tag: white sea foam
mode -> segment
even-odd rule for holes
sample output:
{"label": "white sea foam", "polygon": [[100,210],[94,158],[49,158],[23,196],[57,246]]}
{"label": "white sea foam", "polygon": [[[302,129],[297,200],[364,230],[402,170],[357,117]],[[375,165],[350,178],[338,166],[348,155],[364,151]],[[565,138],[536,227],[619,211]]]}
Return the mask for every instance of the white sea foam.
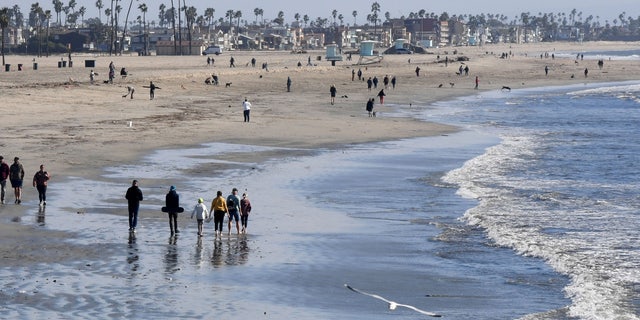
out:
{"label": "white sea foam", "polygon": [[574,303],[569,307],[569,315],[585,319],[639,319],[626,301],[636,294],[630,284],[640,281],[640,272],[636,267],[640,262],[640,253],[635,250],[617,250],[616,248],[633,248],[638,237],[628,238],[622,236],[627,229],[629,234],[636,234],[640,226],[636,223],[628,224],[628,220],[623,218],[624,213],[634,209],[616,207],[601,201],[577,198],[561,193],[541,193],[540,190],[560,190],[571,184],[580,182],[556,180],[521,180],[503,173],[522,168],[525,161],[534,161],[535,154],[543,147],[538,140],[529,136],[504,136],[501,144],[487,149],[483,155],[467,161],[463,167],[450,172],[443,178],[446,182],[459,185],[459,195],[479,199],[479,205],[467,211],[464,216],[468,223],[485,228],[488,236],[499,245],[512,248],[521,254],[543,258],[556,270],[571,277],[571,283],[565,290]]}

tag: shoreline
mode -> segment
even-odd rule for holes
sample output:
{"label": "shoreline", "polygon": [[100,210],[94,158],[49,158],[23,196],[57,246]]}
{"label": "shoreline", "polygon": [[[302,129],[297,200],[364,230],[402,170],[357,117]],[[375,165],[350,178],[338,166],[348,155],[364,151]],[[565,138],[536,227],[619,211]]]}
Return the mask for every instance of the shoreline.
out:
{"label": "shoreline", "polygon": [[[319,62],[317,67],[294,68],[296,60],[305,61],[306,56],[275,53],[243,52],[226,53],[216,58],[217,67],[207,68],[204,57],[180,57],[181,65],[175,65],[174,57],[95,57],[103,81],[109,59],[115,61],[117,66],[126,66],[132,75],[111,85],[88,83],[88,69],[79,66],[60,70],[52,65],[59,57],[39,58],[39,71],[10,72],[0,79],[5,99],[6,139],[0,152],[7,160],[19,155],[25,167],[27,181],[42,161],[53,176],[50,188],[55,188],[56,179],[73,176],[98,178],[106,167],[133,162],[154,150],[180,148],[214,142],[311,149],[336,148],[347,145],[444,134],[457,131],[456,127],[406,118],[387,118],[384,113],[393,112],[393,106],[422,105],[474,94],[472,76],[480,76],[480,90],[498,90],[503,83],[512,84],[512,89],[571,84],[582,81],[601,82],[637,80],[638,63],[626,61],[606,61],[604,70],[599,73],[593,61],[575,62],[571,59],[542,59],[525,56],[524,52],[544,52],[562,45],[521,46],[520,52],[510,46],[491,46],[483,48],[460,48],[460,55],[470,56],[470,77],[455,76],[454,67],[434,63],[435,55],[413,55],[407,64],[407,56],[387,56],[379,66],[362,67],[364,75],[398,75],[399,87],[387,93],[387,106],[380,106],[376,100],[377,119],[368,119],[363,103],[377,92],[366,92],[366,84],[351,80],[351,66],[328,67]],[[56,251],[50,259],[65,256],[73,260],[73,248],[58,248],[58,241],[73,235],[18,223],[30,208],[8,204],[1,207],[3,218],[0,227],[4,240],[0,250],[6,264],[10,261],[26,265],[46,261],[39,252]],[[241,63],[256,55],[259,62],[269,60],[270,72],[243,66],[231,70],[224,64],[231,54]],[[224,81],[233,82],[229,88],[203,85],[204,76],[216,71]],[[240,104],[244,96],[253,103],[252,123],[243,124]],[[160,86],[155,100],[148,100],[147,93],[141,87],[152,80]],[[329,105],[328,86],[334,82],[338,88],[338,97],[345,94],[348,98],[336,98],[336,106]],[[128,84],[137,87],[135,99],[121,98]],[[496,58],[500,50],[516,50],[512,59],[504,60]],[[553,80],[545,79],[542,69],[545,64],[552,64]],[[288,75],[293,79],[293,93],[286,93],[284,84]],[[34,198],[35,191],[25,182],[25,198]],[[581,78],[585,64],[593,70],[588,79]],[[413,68],[420,65],[424,76],[415,77]],[[592,48],[610,47],[592,43]],[[437,88],[450,82],[456,86]],[[9,187],[7,203],[13,198]],[[123,191],[128,185],[128,178],[123,184]],[[8,55],[7,64],[15,58]],[[584,50],[586,45],[574,45]],[[314,51],[311,56],[323,54]],[[176,67],[185,70],[176,73]]]}

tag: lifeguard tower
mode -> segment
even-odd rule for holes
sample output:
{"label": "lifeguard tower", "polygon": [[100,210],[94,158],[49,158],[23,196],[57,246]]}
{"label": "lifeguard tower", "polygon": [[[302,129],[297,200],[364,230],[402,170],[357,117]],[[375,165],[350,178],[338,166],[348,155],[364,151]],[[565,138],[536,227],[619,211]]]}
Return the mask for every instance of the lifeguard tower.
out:
{"label": "lifeguard tower", "polygon": [[372,64],[381,62],[383,58],[381,55],[374,55],[374,49],[375,41],[362,41],[360,44],[360,57],[357,64],[360,65]]}
{"label": "lifeguard tower", "polygon": [[336,44],[334,43],[335,44],[330,44],[326,46],[326,59],[327,61],[331,61],[331,65],[334,66],[336,61],[342,61],[343,59],[341,55],[339,54],[338,49]]}

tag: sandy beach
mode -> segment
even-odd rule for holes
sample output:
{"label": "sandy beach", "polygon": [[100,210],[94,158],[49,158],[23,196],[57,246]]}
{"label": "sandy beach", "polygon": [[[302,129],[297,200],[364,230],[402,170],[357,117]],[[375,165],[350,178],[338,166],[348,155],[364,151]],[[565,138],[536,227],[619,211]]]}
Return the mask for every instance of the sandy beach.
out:
{"label": "sandy beach", "polygon": [[[392,111],[399,106],[418,108],[434,102],[474,94],[475,76],[479,78],[479,90],[500,90],[505,85],[512,89],[580,83],[637,80],[640,67],[636,62],[605,60],[603,70],[597,67],[596,61],[571,58],[540,58],[540,54],[549,53],[638,49],[639,43],[556,43],[432,49],[430,54],[385,56],[380,64],[359,66],[354,64],[357,60],[338,62],[336,66],[315,57],[325,55],[321,50],[302,55],[285,52],[227,52],[215,57],[214,66],[207,66],[206,57],[114,56],[73,55],[74,68],[58,68],[59,56],[37,58],[24,56],[6,56],[13,70],[0,73],[3,127],[0,153],[10,165],[14,156],[20,157],[26,172],[24,199],[37,199],[37,193],[29,181],[42,162],[52,176],[49,189],[56,189],[56,182],[73,177],[99,180],[104,168],[133,163],[155,150],[189,147],[211,142],[294,148],[312,151],[319,148],[339,148],[345,145],[448,134],[458,131],[456,127],[395,116]],[[5,205],[0,206],[0,266],[29,266],[41,263],[89,259],[100,255],[100,247],[70,245],[63,240],[72,237],[73,233],[47,230],[20,221],[33,207],[13,205],[13,190],[8,187]],[[365,110],[366,99],[375,97],[381,88],[384,75],[397,77],[396,89],[386,89],[385,105],[380,105],[376,97],[376,118],[369,118]],[[232,160],[253,163],[286,155],[284,151],[268,151]],[[460,56],[468,57],[469,76],[457,75],[459,62],[437,63],[446,56],[450,59]],[[366,82],[352,79],[352,70],[362,70],[364,78],[377,76],[380,81],[377,88],[368,92]],[[129,73],[125,79],[117,74],[113,84],[105,83],[111,60],[118,71],[125,66]],[[252,103],[251,122],[243,123],[242,101],[246,98]],[[214,72],[220,79],[220,86],[206,85],[204,80]],[[330,105],[329,88],[333,83],[337,89],[336,104]],[[154,99],[150,101],[148,85],[151,80],[158,86]],[[127,85],[135,88],[133,99],[121,97],[127,92]],[[84,60],[95,60],[95,68],[84,68]],[[90,69],[98,73],[95,83],[89,83]],[[122,216],[122,225],[126,228],[126,212],[113,212]],[[291,93],[285,89],[288,76],[292,81]],[[123,179],[122,194],[126,189],[131,178]],[[235,58],[236,68],[229,68],[230,56]],[[251,67],[248,61],[256,57],[256,67]],[[501,53],[510,53],[509,59],[500,59]],[[315,66],[305,65],[309,55]],[[38,70],[32,68],[33,58],[38,64]],[[24,70],[16,71],[19,63],[25,66]],[[545,76],[544,67],[549,66],[549,75]],[[420,67],[420,76],[416,77],[415,68]],[[268,62],[268,71],[259,67]]]}

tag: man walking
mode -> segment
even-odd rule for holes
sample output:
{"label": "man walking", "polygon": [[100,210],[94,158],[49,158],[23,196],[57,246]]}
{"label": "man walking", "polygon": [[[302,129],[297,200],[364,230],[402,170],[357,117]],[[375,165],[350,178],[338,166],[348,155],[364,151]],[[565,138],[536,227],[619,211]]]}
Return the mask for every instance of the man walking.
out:
{"label": "man walking", "polygon": [[22,186],[25,173],[22,165],[19,161],[19,157],[14,157],[14,163],[10,167],[10,172],[9,176],[11,184],[14,189],[15,200],[15,204],[20,204],[21,202]]}
{"label": "man walking", "polygon": [[44,171],[44,166],[42,163],[40,166],[40,170],[36,172],[33,178],[33,187],[36,187],[39,195],[39,203],[42,207],[46,205],[46,194],[48,182],[50,180],[50,176],[48,172]]}
{"label": "man walking", "polygon": [[133,180],[132,185],[127,191],[125,197],[128,201],[129,223],[129,232],[136,232],[137,221],[140,201],[144,200],[143,199],[143,195],[141,190],[139,189],[137,180]]}
{"label": "man walking", "polygon": [[6,180],[8,179],[10,170],[8,164],[3,160],[3,156],[0,156],[0,187],[1,197],[0,202],[1,204],[5,204],[6,184]]}
{"label": "man walking", "polygon": [[230,234],[231,232],[232,220],[236,219],[235,220],[236,229],[238,234],[240,234],[239,219],[240,201],[237,195],[238,193],[237,187],[232,189],[232,194],[228,196],[226,200],[226,204],[228,209],[229,218],[228,225],[228,233]]}

